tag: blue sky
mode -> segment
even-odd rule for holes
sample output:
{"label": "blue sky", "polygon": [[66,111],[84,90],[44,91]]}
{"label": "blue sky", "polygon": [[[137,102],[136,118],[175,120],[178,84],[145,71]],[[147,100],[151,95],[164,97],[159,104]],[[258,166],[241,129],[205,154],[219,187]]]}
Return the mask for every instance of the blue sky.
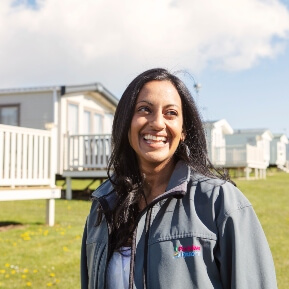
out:
{"label": "blue sky", "polygon": [[[268,128],[274,133],[285,133],[289,135],[289,1],[285,0],[205,0],[201,1],[183,0],[148,0],[144,1],[128,0],[121,1],[109,0],[1,0],[0,7],[0,88],[10,88],[55,85],[81,84],[95,82],[100,82],[113,93],[119,97],[129,82],[139,73],[146,69],[161,66],[173,71],[182,69],[188,71],[196,81],[202,85],[197,98],[204,120],[215,120],[225,118],[234,129],[243,128]],[[193,84],[187,77],[186,81],[193,91]]]}
{"label": "blue sky", "polygon": [[199,95],[199,104],[202,108],[203,117],[210,120],[219,119],[223,117],[226,118],[233,128],[268,128],[274,133],[284,133],[289,137],[289,49],[288,44],[286,50],[276,58],[272,59],[264,59],[255,66],[249,69],[235,72],[218,71],[209,69],[202,71],[198,76],[198,80],[202,85]]}

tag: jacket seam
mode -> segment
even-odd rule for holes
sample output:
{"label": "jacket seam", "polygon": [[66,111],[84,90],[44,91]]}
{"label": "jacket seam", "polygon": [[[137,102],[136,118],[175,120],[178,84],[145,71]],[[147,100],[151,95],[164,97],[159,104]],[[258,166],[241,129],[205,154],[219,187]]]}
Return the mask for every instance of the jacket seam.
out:
{"label": "jacket seam", "polygon": [[193,232],[191,233],[179,234],[172,236],[167,237],[159,238],[157,240],[149,242],[148,246],[165,241],[175,240],[175,239],[191,237],[201,238],[211,240],[217,241],[217,236],[205,234]]}
{"label": "jacket seam", "polygon": [[91,280],[91,282],[94,281],[95,287],[97,282],[98,276],[96,274],[97,267],[96,264],[97,257],[97,253],[100,247],[100,243],[96,243],[95,250],[94,249],[93,264],[93,272],[92,270],[93,274],[93,275],[91,276],[95,278]]}
{"label": "jacket seam", "polygon": [[227,219],[235,213],[240,211],[246,208],[252,207],[252,205],[247,203],[244,203],[240,204],[234,209],[226,211],[223,218],[220,222],[218,222],[217,226],[218,228],[223,224],[226,219]]}

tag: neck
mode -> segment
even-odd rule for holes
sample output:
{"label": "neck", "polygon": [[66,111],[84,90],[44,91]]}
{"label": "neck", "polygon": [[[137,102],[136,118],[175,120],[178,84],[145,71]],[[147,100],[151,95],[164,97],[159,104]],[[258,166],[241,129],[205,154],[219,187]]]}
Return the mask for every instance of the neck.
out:
{"label": "neck", "polygon": [[165,164],[156,164],[142,165],[140,169],[143,176],[143,182],[144,180],[143,188],[146,201],[141,203],[139,207],[144,207],[148,204],[154,199],[164,193],[169,181],[175,166],[175,162],[171,159],[170,161]]}

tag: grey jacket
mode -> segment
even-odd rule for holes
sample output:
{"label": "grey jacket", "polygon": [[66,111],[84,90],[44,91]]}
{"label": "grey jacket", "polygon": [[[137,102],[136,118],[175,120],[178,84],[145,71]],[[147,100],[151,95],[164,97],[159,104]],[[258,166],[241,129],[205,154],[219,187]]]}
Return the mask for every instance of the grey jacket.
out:
{"label": "grey jacket", "polygon": [[[230,183],[215,179],[210,179],[193,173],[183,162],[179,162],[176,166],[165,193],[152,202],[141,214],[134,235],[132,249],[131,274],[130,288],[167,289],[211,289],[273,289],[277,288],[275,271],[271,253],[265,235],[250,203],[240,191]],[[104,218],[99,226],[95,226],[97,214],[97,205],[100,204],[105,212],[110,211],[115,204],[116,196],[111,184],[107,181],[93,193],[94,200],[88,217],[83,236],[81,264],[81,289],[104,289],[110,246],[109,241],[109,222]]]}

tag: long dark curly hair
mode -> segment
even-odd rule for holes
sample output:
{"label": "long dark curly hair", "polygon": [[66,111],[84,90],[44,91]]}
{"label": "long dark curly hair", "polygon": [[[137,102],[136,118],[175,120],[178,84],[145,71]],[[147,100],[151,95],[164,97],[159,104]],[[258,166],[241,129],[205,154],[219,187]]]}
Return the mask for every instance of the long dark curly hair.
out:
{"label": "long dark curly hair", "polygon": [[193,170],[203,175],[210,177],[217,177],[225,179],[228,177],[214,168],[208,158],[207,148],[205,134],[200,115],[190,92],[183,82],[176,76],[165,69],[161,68],[154,68],[146,71],[139,75],[128,85],[121,98],[117,107],[112,128],[112,152],[108,167],[108,176],[113,185],[118,196],[118,203],[110,217],[112,230],[112,245],[115,250],[129,243],[135,221],[139,213],[138,205],[143,193],[142,186],[143,180],[139,168],[136,154],[131,146],[129,142],[128,135],[135,108],[137,98],[141,89],[146,83],[154,80],[163,81],[169,81],[174,85],[178,92],[182,102],[183,124],[183,128],[186,134],[185,140],[179,144],[174,156],[176,161],[181,160],[185,161]]}

